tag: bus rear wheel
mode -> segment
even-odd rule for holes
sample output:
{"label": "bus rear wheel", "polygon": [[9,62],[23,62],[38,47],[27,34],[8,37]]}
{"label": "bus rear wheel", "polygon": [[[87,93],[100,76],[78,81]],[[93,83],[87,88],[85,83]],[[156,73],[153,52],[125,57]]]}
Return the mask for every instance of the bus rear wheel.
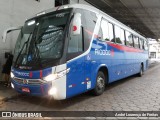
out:
{"label": "bus rear wheel", "polygon": [[141,65],[140,71],[138,75],[140,77],[142,77],[143,73],[143,65]]}
{"label": "bus rear wheel", "polygon": [[105,76],[103,72],[101,71],[99,71],[96,79],[96,85],[94,89],[93,90],[93,94],[97,96],[102,94],[104,92],[105,88]]}

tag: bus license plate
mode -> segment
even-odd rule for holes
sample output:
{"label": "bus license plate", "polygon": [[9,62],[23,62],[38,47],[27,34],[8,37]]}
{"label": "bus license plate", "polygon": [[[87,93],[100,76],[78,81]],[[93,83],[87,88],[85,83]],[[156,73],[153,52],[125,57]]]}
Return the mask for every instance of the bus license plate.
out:
{"label": "bus license plate", "polygon": [[29,88],[22,88],[22,91],[25,92],[30,93],[30,92]]}

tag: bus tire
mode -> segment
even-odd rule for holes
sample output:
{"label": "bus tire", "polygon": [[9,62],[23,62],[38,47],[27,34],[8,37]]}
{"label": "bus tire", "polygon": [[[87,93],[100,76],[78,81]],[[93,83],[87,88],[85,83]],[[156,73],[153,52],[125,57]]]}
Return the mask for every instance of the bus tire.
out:
{"label": "bus tire", "polygon": [[103,72],[101,71],[99,71],[97,75],[96,81],[96,85],[94,89],[93,90],[93,94],[97,96],[102,94],[104,92],[105,88],[105,76]]}
{"label": "bus tire", "polygon": [[144,76],[143,75],[143,65],[141,65],[140,71],[138,75],[140,77]]}

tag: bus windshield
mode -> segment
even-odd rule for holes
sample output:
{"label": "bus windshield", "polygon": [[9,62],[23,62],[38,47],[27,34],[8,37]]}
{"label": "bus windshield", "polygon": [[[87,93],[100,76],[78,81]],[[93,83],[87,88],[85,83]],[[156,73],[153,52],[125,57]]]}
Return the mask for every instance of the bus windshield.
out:
{"label": "bus windshield", "polygon": [[51,62],[53,62],[61,58],[63,50],[63,46],[65,33],[66,26],[69,20],[69,18],[71,10],[69,9],[65,10],[58,11],[44,15],[40,17],[37,17],[33,19],[27,21],[24,25],[19,35],[15,48],[14,57],[14,61],[13,59],[14,66],[19,68],[23,66],[24,67],[25,66],[29,67],[30,66],[40,66],[42,67],[47,62],[53,61]]}

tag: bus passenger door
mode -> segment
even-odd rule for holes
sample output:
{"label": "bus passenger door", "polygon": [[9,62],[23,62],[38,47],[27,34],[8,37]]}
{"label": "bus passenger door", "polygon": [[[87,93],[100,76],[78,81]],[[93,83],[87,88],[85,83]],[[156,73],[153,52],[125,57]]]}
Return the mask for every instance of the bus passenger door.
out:
{"label": "bus passenger door", "polygon": [[84,52],[84,43],[83,32],[83,28],[81,22],[81,15],[80,13],[76,13],[74,16],[71,27],[71,34],[69,39],[67,55],[67,68],[70,68],[70,72],[67,75],[66,86],[67,84],[67,92],[66,90],[67,98],[68,98],[73,96],[84,92],[84,87],[83,83],[84,79],[84,56],[82,55]]}
{"label": "bus passenger door", "polygon": [[[84,79],[84,69],[85,71],[84,64],[84,57],[78,57],[80,58],[76,58],[71,60],[67,62],[67,68],[70,68],[70,70],[68,74],[67,75],[66,84],[67,89],[66,93],[67,97],[68,98],[73,96],[84,92],[85,91],[83,83]],[[76,53],[75,54],[77,57]],[[79,54],[78,52],[77,54]]]}

